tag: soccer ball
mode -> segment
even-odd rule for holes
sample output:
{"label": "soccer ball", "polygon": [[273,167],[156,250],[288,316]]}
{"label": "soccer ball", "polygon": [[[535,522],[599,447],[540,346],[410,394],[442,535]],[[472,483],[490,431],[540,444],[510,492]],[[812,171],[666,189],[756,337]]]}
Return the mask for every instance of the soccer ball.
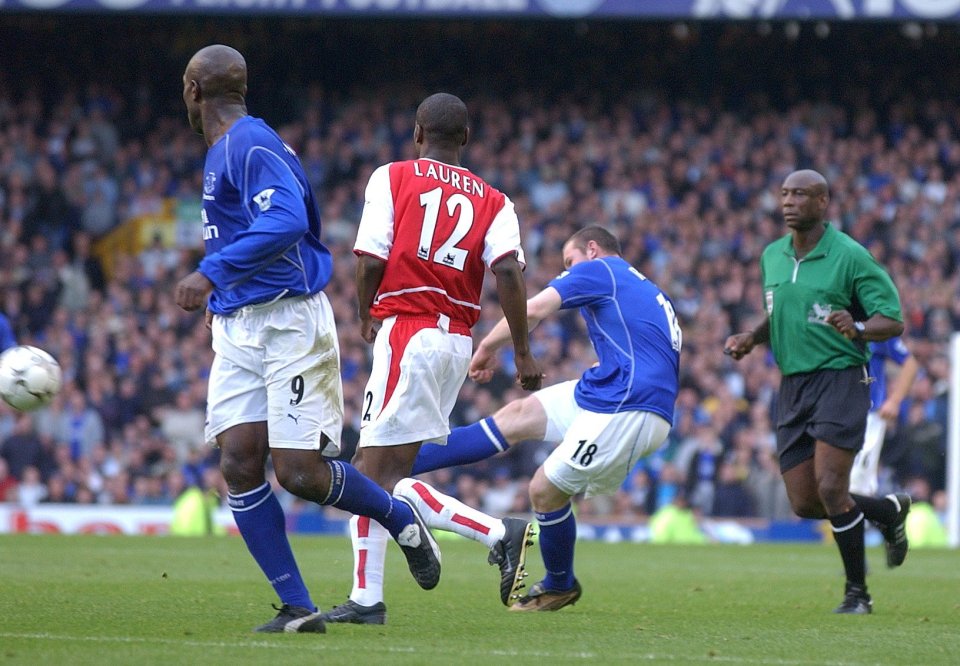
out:
{"label": "soccer ball", "polygon": [[0,396],[8,404],[19,411],[30,411],[48,404],[61,388],[62,378],[61,368],[57,362],[48,352],[32,346],[22,345],[7,349],[0,356]]}

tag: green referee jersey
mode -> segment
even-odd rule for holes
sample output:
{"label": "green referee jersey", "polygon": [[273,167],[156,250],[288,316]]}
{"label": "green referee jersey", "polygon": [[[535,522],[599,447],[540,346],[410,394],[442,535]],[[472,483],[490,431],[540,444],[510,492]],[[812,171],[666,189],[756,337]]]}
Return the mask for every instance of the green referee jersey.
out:
{"label": "green referee jersey", "polygon": [[762,254],[761,262],[765,307],[770,323],[770,344],[783,376],[823,369],[840,369],[866,364],[869,359],[868,346],[863,342],[848,340],[825,321],[831,311],[848,310],[857,322],[878,314],[902,322],[901,309],[897,289],[888,274],[864,247],[844,233],[827,224],[825,233],[813,250],[801,259],[796,259],[791,233],[768,245]]}

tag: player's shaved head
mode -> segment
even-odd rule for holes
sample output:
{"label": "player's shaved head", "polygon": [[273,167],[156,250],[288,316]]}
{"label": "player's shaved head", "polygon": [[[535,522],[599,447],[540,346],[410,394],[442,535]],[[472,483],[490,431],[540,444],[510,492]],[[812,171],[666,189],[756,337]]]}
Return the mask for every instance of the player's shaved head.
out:
{"label": "player's shaved head", "polygon": [[208,46],[195,53],[186,66],[183,76],[183,100],[186,107],[189,125],[197,132],[203,134],[209,147],[238,119],[246,114],[245,96],[247,89],[247,67],[243,56],[236,50],[228,46],[217,44]]}
{"label": "player's shaved head", "polygon": [[466,139],[468,120],[467,108],[463,101],[455,95],[444,93],[437,93],[428,97],[419,105],[416,115],[416,123],[422,128],[426,142],[457,146],[462,145]]}
{"label": "player's shaved head", "polygon": [[245,60],[237,50],[225,45],[215,44],[199,50],[191,59],[186,68],[185,79],[198,81],[202,96],[209,100],[222,99],[232,102],[243,103],[247,88],[247,69]]}
{"label": "player's shaved head", "polygon": [[808,190],[812,195],[816,196],[827,195],[829,192],[828,184],[824,176],[815,170],[805,169],[795,171],[789,174],[784,181],[783,188],[787,189],[802,188]]}

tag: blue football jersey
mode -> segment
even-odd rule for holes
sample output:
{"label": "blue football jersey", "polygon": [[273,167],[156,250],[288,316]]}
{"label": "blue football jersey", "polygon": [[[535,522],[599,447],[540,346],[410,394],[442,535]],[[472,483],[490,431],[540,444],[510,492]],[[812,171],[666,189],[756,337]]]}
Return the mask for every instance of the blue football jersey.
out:
{"label": "blue football jersey", "polygon": [[206,254],[198,269],[215,285],[207,307],[216,314],[228,314],[246,305],[269,302],[279,298],[316,293],[326,285],[332,273],[332,258],[329,251],[320,241],[321,222],[315,197],[296,154],[261,119],[245,116],[238,121],[207,152],[204,169],[202,207],[203,234]]}
{"label": "blue football jersey", "polygon": [[887,397],[887,379],[885,365],[887,358],[902,366],[910,354],[902,339],[898,336],[880,342],[872,341],[868,343],[871,354],[868,367],[869,375],[875,380],[870,385],[871,409],[876,410],[880,408]]}
{"label": "blue football jersey", "polygon": [[659,288],[619,256],[579,262],[549,283],[561,296],[563,308],[579,308],[600,363],[586,371],[576,386],[575,396],[578,406],[601,414],[641,409],[659,414],[672,424],[679,382],[679,356],[682,343],[682,334],[671,302]]}

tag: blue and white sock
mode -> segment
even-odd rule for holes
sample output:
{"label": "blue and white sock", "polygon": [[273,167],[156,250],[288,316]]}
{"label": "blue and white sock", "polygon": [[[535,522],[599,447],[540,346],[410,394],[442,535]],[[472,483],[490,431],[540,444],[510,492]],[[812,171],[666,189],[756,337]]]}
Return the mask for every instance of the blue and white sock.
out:
{"label": "blue and white sock", "polygon": [[283,510],[268,482],[253,490],[239,495],[228,494],[228,503],[233,513],[236,524],[250,552],[275,590],[282,603],[306,608],[315,612],[317,608],[313,602],[303,580],[288,541]]}
{"label": "blue and white sock", "polygon": [[547,574],[543,580],[544,587],[549,590],[565,591],[573,588],[574,582],[573,562],[576,537],[576,523],[571,503],[558,510],[544,513],[536,512],[535,515],[540,527],[539,546]]}
{"label": "blue and white sock", "polygon": [[493,417],[488,417],[474,424],[454,429],[448,437],[446,445],[423,444],[413,464],[412,476],[435,470],[480,461],[507,450],[509,444],[495,423]]}
{"label": "blue and white sock", "polygon": [[371,518],[386,528],[395,539],[404,527],[414,522],[412,510],[405,502],[396,499],[386,491],[351,465],[340,461],[327,460],[331,473],[331,481],[329,494],[322,504],[334,506],[350,513]]}

